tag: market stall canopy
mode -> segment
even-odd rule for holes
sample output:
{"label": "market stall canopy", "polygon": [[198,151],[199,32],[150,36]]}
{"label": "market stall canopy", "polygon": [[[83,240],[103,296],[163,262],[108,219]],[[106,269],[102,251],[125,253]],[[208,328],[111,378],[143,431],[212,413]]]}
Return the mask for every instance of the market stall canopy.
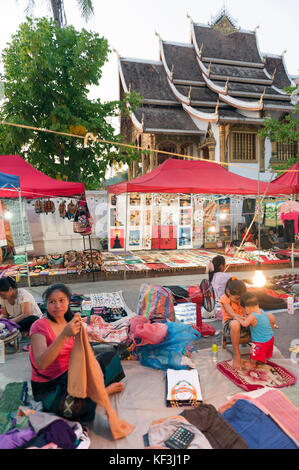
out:
{"label": "market stall canopy", "polygon": [[273,181],[270,185],[270,187],[276,185],[286,186],[287,190],[284,194],[289,194],[287,195],[295,194],[299,194],[299,162],[295,164],[284,173],[282,174],[274,180]]}
{"label": "market stall canopy", "polygon": [[0,188],[4,188],[11,189],[20,188],[20,181],[18,176],[7,174],[0,172]]}
{"label": "market stall canopy", "polygon": [[[130,181],[108,186],[107,189],[108,193],[119,194],[129,192],[135,192],[148,193],[152,192],[169,193],[189,193],[200,194],[253,195],[264,194],[268,188],[268,184],[262,181],[259,185],[257,180],[252,179],[240,176],[227,170],[217,163],[201,161],[191,161],[175,159],[168,159],[151,172]],[[282,194],[286,194],[287,188],[274,183],[271,188],[271,194],[269,190],[265,193],[269,195]]]}
{"label": "market stall canopy", "polygon": [[[73,196],[77,194],[81,194],[85,192],[85,187],[83,183],[78,183],[59,181],[44,174],[33,167],[18,155],[0,155],[0,172],[6,173],[8,176],[15,175],[19,178],[19,185],[21,189],[21,196],[30,199],[46,197],[66,196]],[[18,197],[18,192],[13,190],[0,190],[0,197],[5,198],[13,198]]]}

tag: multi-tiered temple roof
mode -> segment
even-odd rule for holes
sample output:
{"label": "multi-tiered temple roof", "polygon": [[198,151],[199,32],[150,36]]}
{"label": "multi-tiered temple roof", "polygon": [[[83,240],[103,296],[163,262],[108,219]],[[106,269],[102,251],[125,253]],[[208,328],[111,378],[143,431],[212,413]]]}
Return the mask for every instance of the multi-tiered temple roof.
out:
{"label": "multi-tiered temple roof", "polygon": [[159,36],[160,61],[153,61],[123,58],[119,57],[119,71],[122,91],[136,90],[144,98],[140,107],[135,113],[131,113],[132,122],[139,131],[154,133],[170,133],[199,134],[204,122],[252,123],[261,125],[264,118],[272,113],[286,113],[294,110],[289,97],[282,89],[293,84],[286,70],[283,55],[277,56],[262,54],[259,49],[255,31],[245,31],[238,28],[224,9],[209,25],[194,23],[190,17],[191,29],[191,43],[187,44],[165,41]]}

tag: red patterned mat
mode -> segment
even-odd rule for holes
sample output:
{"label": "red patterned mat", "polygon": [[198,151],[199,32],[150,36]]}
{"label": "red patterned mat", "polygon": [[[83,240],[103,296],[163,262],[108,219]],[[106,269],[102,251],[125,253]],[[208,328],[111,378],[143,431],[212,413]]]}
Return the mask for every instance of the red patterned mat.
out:
{"label": "red patterned mat", "polygon": [[268,387],[279,388],[290,386],[296,383],[297,379],[294,375],[284,368],[274,363],[269,361],[265,364],[258,364],[254,369],[242,370],[235,370],[232,366],[232,360],[227,360],[217,364],[218,370],[226,376],[230,380],[240,387],[247,391],[251,391],[262,388],[266,386]]}

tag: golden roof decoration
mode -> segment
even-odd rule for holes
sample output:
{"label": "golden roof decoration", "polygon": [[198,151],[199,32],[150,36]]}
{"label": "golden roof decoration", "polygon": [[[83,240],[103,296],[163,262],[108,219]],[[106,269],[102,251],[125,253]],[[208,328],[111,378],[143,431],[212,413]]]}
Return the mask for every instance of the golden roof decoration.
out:
{"label": "golden roof decoration", "polygon": [[236,22],[231,16],[227,10],[225,6],[224,6],[216,16],[211,18],[210,27],[213,29],[219,32],[224,35],[228,35],[239,31],[240,28],[237,27],[237,23]]}

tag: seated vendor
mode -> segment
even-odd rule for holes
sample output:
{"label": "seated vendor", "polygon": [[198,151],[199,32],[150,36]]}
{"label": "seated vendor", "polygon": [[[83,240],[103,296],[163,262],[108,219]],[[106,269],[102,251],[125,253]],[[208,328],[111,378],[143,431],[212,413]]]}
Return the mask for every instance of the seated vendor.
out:
{"label": "seated vendor", "polygon": [[241,297],[247,290],[244,282],[236,278],[232,278],[227,281],[224,295],[220,299],[222,313],[223,333],[231,338],[233,349],[233,368],[239,370],[242,368],[241,363],[241,356],[239,346],[240,337],[249,334],[249,328],[241,326],[239,319],[244,319],[246,315],[245,309],[240,304]]}
{"label": "seated vendor", "polygon": [[226,264],[224,256],[218,255],[212,259],[209,263],[206,269],[206,273],[208,274],[210,283],[211,283],[214,290],[216,300],[219,300],[221,296],[225,294],[225,288],[227,281],[231,278],[230,274],[225,272],[226,268]]}
{"label": "seated vendor", "polygon": [[[31,345],[30,350],[31,374],[31,382],[34,401],[42,401],[43,411],[54,413],[64,418],[84,422],[94,421],[96,404],[88,398],[75,398],[67,394],[67,382],[70,357],[74,344],[75,336],[79,333],[82,326],[80,314],[73,314],[70,308],[71,291],[63,284],[56,284],[49,287],[43,295],[47,308],[46,317],[41,318],[33,324],[30,330]],[[113,383],[105,388],[109,395],[123,390],[124,386],[122,383]]]}
{"label": "seated vendor", "polygon": [[[245,243],[250,243],[255,244],[254,235],[250,230],[248,231],[248,226],[247,228],[246,225],[242,231],[242,236],[241,234],[242,242]],[[247,230],[248,232],[247,234]]]}
{"label": "seated vendor", "polygon": [[8,276],[0,279],[1,316],[0,317],[10,319],[20,325],[20,330],[23,336],[28,336],[31,325],[43,315],[37,304],[33,296],[26,289],[18,288],[14,279]]}

